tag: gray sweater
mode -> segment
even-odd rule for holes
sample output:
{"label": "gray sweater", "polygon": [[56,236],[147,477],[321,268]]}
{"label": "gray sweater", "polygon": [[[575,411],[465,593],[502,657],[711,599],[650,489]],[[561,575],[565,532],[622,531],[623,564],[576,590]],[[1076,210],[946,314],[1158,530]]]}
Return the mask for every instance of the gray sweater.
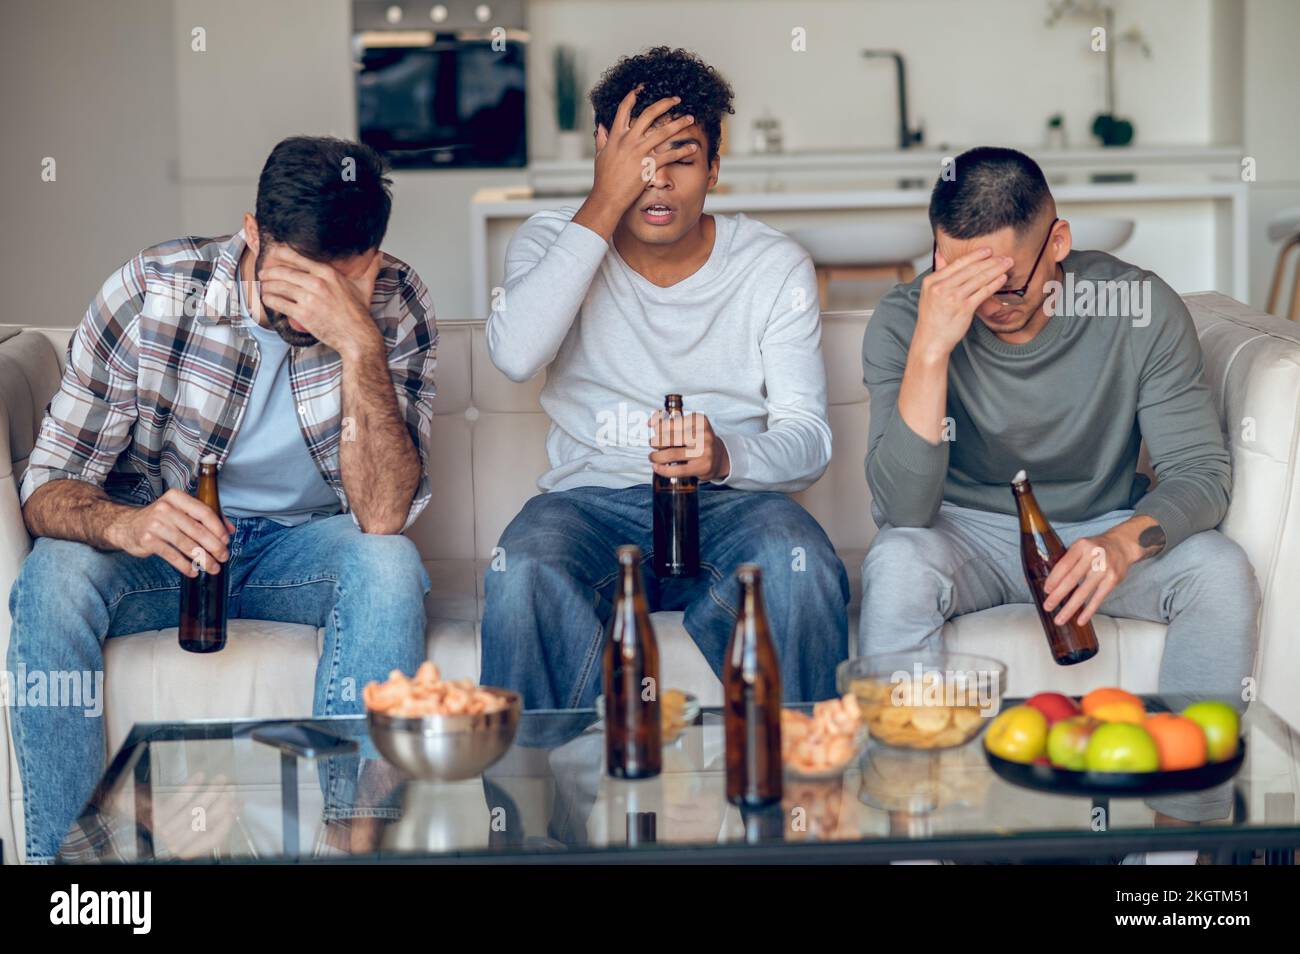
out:
{"label": "gray sweater", "polygon": [[818,479],[830,460],[831,443],[815,274],[807,253],[784,234],[745,216],[714,215],[716,234],[710,257],[694,274],[667,288],[658,287],[630,268],[602,237],[571,220],[575,209],[536,213],[516,231],[506,253],[504,291],[497,295],[485,333],[492,363],[510,378],[521,382],[546,369],[540,402],[552,421],[546,445],[551,468],[537,483],[545,491],[591,486],[618,488],[651,481],[646,422],[668,393],[682,393],[686,411],[703,413],[728,450],[732,469],[723,484],[746,490],[798,491]]}
{"label": "gray sweater", "polygon": [[[863,341],[864,378],[871,395],[870,441],[865,472],[877,506],[892,526],[927,526],[942,502],[1002,513],[1016,512],[1008,483],[1017,470],[1025,468],[1048,519],[1074,522],[1128,507],[1159,521],[1171,547],[1196,532],[1217,526],[1227,509],[1231,478],[1230,461],[1203,372],[1203,361],[1193,323],[1183,301],[1157,276],[1099,251],[1072,251],[1061,264],[1076,282],[1140,282],[1150,294],[1141,318],[1054,315],[1035,339],[1022,345],[1006,344],[977,319],[950,358],[947,405],[951,438],[932,445],[909,428],[898,414],[897,397],[916,320],[922,276],[889,292],[875,311]],[[1158,480],[1154,490],[1136,469],[1141,441],[1145,439]]]}

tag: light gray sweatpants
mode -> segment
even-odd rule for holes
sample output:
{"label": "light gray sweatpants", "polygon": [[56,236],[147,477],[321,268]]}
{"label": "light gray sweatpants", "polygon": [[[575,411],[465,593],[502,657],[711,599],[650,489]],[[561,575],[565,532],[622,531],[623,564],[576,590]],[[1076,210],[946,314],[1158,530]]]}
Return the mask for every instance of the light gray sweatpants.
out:
{"label": "light gray sweatpants", "polygon": [[[901,528],[882,525],[862,566],[862,606],[857,649],[860,654],[941,648],[941,627],[952,617],[1004,604],[1032,602],[1020,557],[1018,520],[1013,516],[954,506],[945,501],[934,523],[928,528]],[[1242,548],[1222,534],[1214,530],[1197,533],[1162,554],[1137,562],[1100,607],[1101,614],[1167,623],[1168,629],[1159,675],[1158,689],[1176,709],[1187,698],[1219,697],[1243,710],[1243,681],[1253,673],[1260,593],[1255,574]],[[1082,523],[1053,523],[1065,547],[1081,537],[1097,535],[1132,515],[1132,511],[1122,509]]]}

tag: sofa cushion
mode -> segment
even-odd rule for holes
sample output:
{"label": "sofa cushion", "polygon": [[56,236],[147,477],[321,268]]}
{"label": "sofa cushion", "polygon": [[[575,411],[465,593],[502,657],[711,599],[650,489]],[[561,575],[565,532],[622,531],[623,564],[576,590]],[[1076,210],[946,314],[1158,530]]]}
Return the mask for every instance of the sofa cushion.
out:
{"label": "sofa cushion", "polygon": [[991,657],[1007,665],[1007,681],[1003,692],[1024,697],[1040,691],[1057,691],[1078,696],[1099,686],[1120,685],[1133,692],[1155,692],[1166,627],[1162,624],[1097,615],[1094,619],[1100,650],[1092,659],[1067,667],[1057,665],[1052,659],[1034,607],[1027,603],[1000,606],[955,618],[944,627],[945,650]]}

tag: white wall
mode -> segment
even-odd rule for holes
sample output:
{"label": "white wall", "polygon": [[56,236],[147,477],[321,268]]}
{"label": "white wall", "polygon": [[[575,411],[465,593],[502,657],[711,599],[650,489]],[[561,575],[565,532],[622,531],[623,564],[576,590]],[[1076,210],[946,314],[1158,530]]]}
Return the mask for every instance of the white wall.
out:
{"label": "white wall", "polygon": [[[1047,0],[637,0],[532,0],[528,9],[533,42],[529,97],[530,135],[535,156],[553,155],[554,126],[549,88],[550,50],[559,42],[577,47],[586,57],[588,87],[616,57],[660,43],[688,47],[716,66],[737,90],[736,113],[731,119],[731,140],[736,151],[747,151],[752,122],[767,108],[783,122],[787,150],[894,146],[897,125],[893,63],[862,58],[863,48],[901,49],[907,58],[910,118],[923,121],[928,143],[1038,145],[1048,115],[1063,111],[1073,146],[1093,143],[1087,129],[1103,104],[1103,57],[1090,49],[1091,21],[1071,19],[1046,27]],[[1151,60],[1129,45],[1117,49],[1117,112],[1135,121],[1138,141],[1163,144],[1210,143],[1210,0],[1119,0],[1116,33],[1138,25],[1151,44]],[[793,29],[806,30],[807,52],[790,49]]]}
{"label": "white wall", "polygon": [[[175,179],[178,141],[174,67],[171,49],[172,0],[115,0],[96,4],[81,0],[5,3],[0,38],[0,113],[5,145],[0,151],[0,202],[5,218],[0,233],[0,282],[5,292],[3,323],[75,326],[106,276],[140,249],[178,235],[179,195]],[[55,181],[42,181],[44,158],[54,158]]]}
{"label": "white wall", "polygon": [[[294,134],[355,136],[355,93],[350,65],[351,9],[347,0],[224,0],[219,4],[198,0],[175,0],[176,69],[180,102],[206,102],[203,112],[181,116],[181,194],[183,231],[198,234],[220,234],[239,228],[239,215],[254,208],[257,176],[272,147],[283,137]],[[470,196],[481,186],[522,182],[523,171],[413,170],[393,174],[394,210],[383,248],[411,264],[430,286],[438,316],[465,317],[471,309],[467,254]],[[194,26],[206,29],[207,52],[193,52],[189,40]]]}
{"label": "white wall", "polygon": [[[105,275],[141,247],[180,234],[229,232],[254,202],[257,172],[273,143],[292,133],[355,135],[348,0],[36,0],[7,4],[0,39],[0,116],[6,138],[0,186],[7,219],[23,226],[3,230],[0,273],[10,296],[5,321],[74,325]],[[891,65],[860,58],[864,47],[898,47],[907,54],[913,121],[924,120],[929,143],[991,141],[1035,145],[1047,114],[1062,109],[1075,144],[1087,144],[1086,125],[1101,103],[1101,59],[1088,48],[1089,22],[1071,20],[1047,29],[1044,0],[532,0],[529,123],[534,155],[549,155],[554,143],[548,82],[550,49],[562,41],[584,51],[588,85],[618,56],[655,42],[688,45],[719,66],[739,91],[731,135],[737,151],[747,146],[747,129],[765,107],[783,120],[788,149],[891,147],[896,126]],[[1262,236],[1263,217],[1282,202],[1300,202],[1294,159],[1300,146],[1296,107],[1300,4],[1291,0],[1124,0],[1117,29],[1140,25],[1154,50],[1149,61],[1130,48],[1119,50],[1119,111],[1136,121],[1139,142],[1203,144],[1242,136],[1259,159],[1260,181],[1254,186],[1253,289],[1264,286],[1273,256]],[[524,171],[405,171],[394,176],[396,203],[387,248],[414,265],[430,284],[441,317],[469,315],[468,202],[477,187],[524,181]],[[57,183],[40,182],[40,161],[49,154],[59,162]],[[790,30],[807,29],[808,52],[790,50]],[[205,29],[207,52],[191,50],[191,30]]]}
{"label": "white wall", "polygon": [[[218,4],[196,0],[173,0],[175,9],[172,49],[180,113],[179,128],[180,182],[183,232],[213,236],[237,230],[241,214],[254,208],[257,177],[269,151],[283,138],[295,134],[355,136],[354,92],[349,64],[350,6],[347,0],[228,0]],[[196,28],[204,30],[205,50],[194,50],[191,39]]]}

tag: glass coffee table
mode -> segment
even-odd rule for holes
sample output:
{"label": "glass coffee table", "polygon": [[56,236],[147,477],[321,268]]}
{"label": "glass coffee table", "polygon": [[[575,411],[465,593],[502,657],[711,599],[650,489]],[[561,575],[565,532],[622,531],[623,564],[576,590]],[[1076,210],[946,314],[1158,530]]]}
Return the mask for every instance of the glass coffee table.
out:
{"label": "glass coffee table", "polygon": [[286,722],[224,721],[139,724],[134,727],[60,851],[60,861],[371,862],[819,862],[1085,860],[1114,861],[1129,852],[1201,849],[1224,863],[1247,861],[1259,849],[1271,863],[1290,863],[1300,840],[1296,795],[1300,787],[1300,734],[1258,702],[1244,717],[1247,759],[1233,781],[1196,794],[1100,801],[1024,790],[997,777],[987,765],[980,736],[960,748],[925,754],[872,743],[841,777],[826,781],[786,781],[782,803],[760,811],[740,811],[725,800],[724,737],[720,710],[706,708],[665,750],[661,776],[631,783],[604,775],[602,727],[595,710],[525,711],[513,747],[480,777],[460,782],[427,783],[411,780],[384,762],[370,742],[364,718],[307,719],[357,742],[356,754],[333,756],[350,781],[346,820],[322,821],[324,760],[298,759],[253,738],[255,731]]}

